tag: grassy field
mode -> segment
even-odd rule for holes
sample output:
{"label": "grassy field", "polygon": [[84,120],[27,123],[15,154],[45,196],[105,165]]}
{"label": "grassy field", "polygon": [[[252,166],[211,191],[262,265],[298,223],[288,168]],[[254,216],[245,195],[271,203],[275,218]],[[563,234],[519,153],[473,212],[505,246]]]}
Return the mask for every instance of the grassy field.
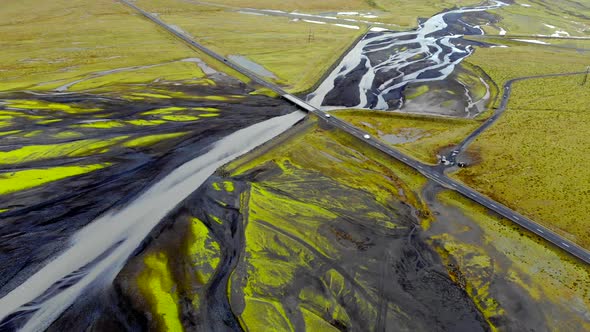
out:
{"label": "grassy field", "polygon": [[432,241],[440,246],[439,252],[450,268],[451,274],[456,281],[464,285],[466,290],[482,310],[489,321],[503,314],[510,314],[510,310],[521,310],[518,305],[511,308],[501,305],[510,301],[500,296],[494,295],[494,288],[507,286],[512,288],[511,297],[516,298],[520,296],[516,287],[520,287],[540,305],[530,307],[544,327],[553,331],[563,331],[586,330],[590,328],[587,318],[590,301],[590,268],[585,264],[560,251],[535,235],[519,228],[510,221],[492,215],[484,208],[453,192],[445,191],[439,194],[438,199],[446,206],[458,209],[475,223],[450,226],[451,231],[432,236]]}
{"label": "grassy field", "polygon": [[583,76],[579,76],[540,79],[518,82],[513,87],[513,94],[507,110],[500,120],[477,139],[468,151],[481,163],[460,171],[457,177],[487,195],[525,214],[590,249],[590,234],[587,219],[589,206],[590,194],[587,187],[587,180],[590,176],[586,167],[590,162],[590,157],[585,152],[590,143],[587,125],[590,121],[590,116],[587,111],[590,98],[590,82],[582,86]]}
{"label": "grassy field", "polygon": [[402,151],[422,161],[433,164],[438,162],[436,155],[444,147],[455,145],[481,124],[474,120],[432,117],[385,112],[355,110],[335,111],[336,116],[360,128],[385,141],[393,135],[393,139],[399,143],[389,143]]}
{"label": "grassy field", "polygon": [[[572,36],[590,36],[590,2],[586,1],[565,0],[561,1],[539,1],[525,0],[490,12],[498,15],[503,19],[495,25],[505,30],[507,35],[552,35],[560,32],[560,35],[564,36],[568,34]],[[500,30],[490,26],[484,27],[488,34],[498,34]]]}
{"label": "grassy field", "polygon": [[157,2],[149,1],[139,1],[138,5],[152,12],[160,13],[160,17],[168,23],[176,25],[193,36],[199,42],[226,56],[240,55],[262,66],[277,77],[274,81],[282,85],[291,92],[296,93],[308,90],[313,87],[354,41],[363,34],[367,27],[363,25],[357,30],[336,26],[332,24],[318,24],[306,22],[302,20],[294,21],[290,18],[245,14],[219,7],[191,4],[176,0],[161,0]]}
{"label": "grassy field", "polygon": [[[539,75],[569,72],[584,71],[590,63],[588,52],[579,52],[572,50],[518,42],[497,38],[485,38],[484,40],[494,43],[509,46],[505,48],[501,47],[489,48],[478,48],[475,53],[466,60],[470,64],[477,66],[484,70],[496,84],[500,89],[506,81],[514,78]],[[500,102],[499,97],[496,101],[496,107]]]}
{"label": "grassy field", "polygon": [[[295,11],[311,13],[334,13],[352,11],[363,13],[371,13],[378,17],[361,18],[362,19],[394,24],[407,28],[415,27],[418,22],[418,18],[428,18],[446,9],[463,6],[478,4],[478,1],[470,0],[436,0],[432,1],[424,0],[398,0],[394,1],[380,0],[340,0],[318,1],[308,0],[298,1],[292,0],[284,1],[262,0],[214,0],[209,2],[235,7],[279,10],[286,11]],[[339,17],[348,18],[355,18],[355,16],[350,16],[342,15]]]}
{"label": "grassy field", "polygon": [[[3,4],[0,18],[4,23],[0,28],[0,33],[3,37],[3,50],[0,56],[0,91],[21,89],[40,90],[49,90],[80,79],[93,78],[92,74],[101,73],[103,81],[108,79],[105,71],[118,70],[113,80],[122,83],[150,82],[158,78],[180,80],[191,80],[200,76],[200,71],[196,64],[179,62],[178,60],[195,57],[196,53],[171,37],[165,32],[146,22],[120,3],[106,0],[88,2],[79,0],[69,1],[60,0],[52,2],[28,0]],[[135,76],[135,71],[141,71]]]}

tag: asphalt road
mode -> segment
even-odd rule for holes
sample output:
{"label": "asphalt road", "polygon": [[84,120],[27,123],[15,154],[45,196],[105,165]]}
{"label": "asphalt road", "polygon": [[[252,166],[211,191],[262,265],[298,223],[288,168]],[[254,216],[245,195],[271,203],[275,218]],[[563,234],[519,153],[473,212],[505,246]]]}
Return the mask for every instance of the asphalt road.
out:
{"label": "asphalt road", "polygon": [[[587,71],[583,71],[579,72],[575,72],[543,75],[522,77],[509,80],[504,85],[502,98],[500,106],[495,111],[493,116],[488,119],[479,127],[458,144],[453,150],[456,151],[463,152],[479,135],[496,122],[506,109],[511,95],[513,83],[526,80],[544,78],[587,74]],[[446,159],[455,164],[457,155],[453,155],[451,151]]]}
{"label": "asphalt road", "polygon": [[[519,225],[585,262],[590,264],[590,252],[533,221],[501,204],[458,182],[446,176],[442,168],[425,164],[410,157],[393,148],[387,144],[372,137],[366,138],[370,134],[312,106],[297,97],[290,94],[279,87],[260,78],[252,72],[232,62],[228,59],[216,53],[195,41],[191,37],[180,32],[171,27],[153,15],[143,10],[127,0],[118,0],[139,12],[147,18],[190,45],[196,48],[248,77],[255,83],[274,91],[287,100],[308,112],[314,114],[332,125],[345,131],[363,141],[367,144],[387,154],[419,172],[428,178],[451,190],[455,191]],[[510,95],[512,83],[519,80],[553,76],[564,76],[581,73],[568,73],[566,74],[544,75],[540,76],[516,79],[506,83],[502,104],[495,114],[465,140],[463,147],[467,146],[474,138],[495,122],[505,109]]]}

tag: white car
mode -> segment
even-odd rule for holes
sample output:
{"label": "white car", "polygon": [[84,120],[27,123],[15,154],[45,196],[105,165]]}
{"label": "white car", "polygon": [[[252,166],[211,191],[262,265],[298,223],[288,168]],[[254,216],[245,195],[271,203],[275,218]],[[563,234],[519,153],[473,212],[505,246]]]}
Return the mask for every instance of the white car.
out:
{"label": "white car", "polygon": [[370,135],[366,134],[363,136],[365,139],[370,139],[371,138]]}
{"label": "white car", "polygon": [[331,116],[331,115],[326,113],[325,116],[326,118],[330,118]]}

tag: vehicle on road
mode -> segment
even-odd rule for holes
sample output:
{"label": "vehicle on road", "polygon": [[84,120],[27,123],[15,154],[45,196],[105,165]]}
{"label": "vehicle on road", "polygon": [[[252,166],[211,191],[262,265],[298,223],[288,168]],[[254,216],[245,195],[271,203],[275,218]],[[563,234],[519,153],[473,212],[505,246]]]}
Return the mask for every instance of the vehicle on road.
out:
{"label": "vehicle on road", "polygon": [[363,136],[365,139],[370,139],[371,138],[370,135],[366,134]]}

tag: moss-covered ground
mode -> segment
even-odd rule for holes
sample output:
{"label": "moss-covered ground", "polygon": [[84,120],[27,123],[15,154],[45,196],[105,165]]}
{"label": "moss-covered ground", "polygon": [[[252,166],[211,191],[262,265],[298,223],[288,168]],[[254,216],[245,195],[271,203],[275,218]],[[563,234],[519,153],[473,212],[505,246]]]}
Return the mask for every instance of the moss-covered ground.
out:
{"label": "moss-covered ground", "polygon": [[457,177],[487,195],[525,214],[586,247],[590,247],[590,234],[586,220],[590,196],[586,183],[590,175],[586,170],[590,159],[584,151],[589,144],[587,124],[590,120],[587,113],[590,96],[590,83],[581,85],[584,80],[583,75],[537,79],[518,82],[513,85],[511,100],[503,117],[475,141],[468,151],[479,163],[457,173]]}
{"label": "moss-covered ground", "polygon": [[[211,294],[223,294],[239,325],[249,331],[268,329],[280,331],[311,330],[373,329],[378,327],[427,329],[449,327],[444,314],[450,309],[452,321],[469,324],[471,318],[463,315],[466,302],[481,319],[476,326],[491,330],[508,330],[529,327],[547,327],[554,330],[582,330],[587,328],[589,269],[543,241],[456,194],[445,192],[432,196],[430,189],[422,192],[427,181],[412,170],[366,147],[359,141],[339,131],[309,121],[287,135],[224,167],[184,204],[173,227],[188,227],[183,220],[203,223],[220,247],[210,246],[204,249],[212,263],[207,269],[217,265],[215,281],[194,284]],[[122,278],[121,283],[144,290],[139,299],[180,297],[176,308],[165,309],[174,318],[175,324],[158,319],[149,323],[206,327],[215,320],[210,312],[203,311],[204,304],[217,309],[221,299],[186,307],[194,292],[183,276],[176,273],[175,283],[168,284],[166,293],[159,287],[146,288],[149,282],[142,279]],[[152,260],[163,252],[173,258],[179,235],[187,232],[177,229],[163,232],[152,245],[126,268],[127,273],[141,276],[153,269]],[[145,303],[139,307],[150,317],[161,315],[163,304]],[[168,265],[151,274],[161,279],[180,265]],[[225,292],[219,291],[217,282],[231,272]],[[237,243],[243,251],[238,255],[228,255]],[[220,259],[212,254],[216,248],[225,255]],[[181,259],[188,263],[193,253]],[[201,255],[197,261],[208,258]]]}
{"label": "moss-covered ground", "polygon": [[[587,316],[589,312],[590,270],[586,264],[562,252],[538,237],[516,226],[510,221],[489,213],[486,209],[453,192],[443,191],[438,196],[438,200],[447,208],[455,209],[473,222],[458,221],[462,218],[452,217],[440,221],[449,224],[433,226],[431,238],[449,268],[450,273],[457,282],[463,284],[466,290],[474,299],[488,320],[498,328],[502,315],[511,316],[511,310],[523,310],[514,305],[502,306],[520,295],[519,287],[538,304],[525,308],[542,320],[542,327],[551,330],[585,330],[590,328]],[[498,287],[504,287],[510,295],[497,294]],[[532,321],[522,322],[529,327],[537,323]]]}

